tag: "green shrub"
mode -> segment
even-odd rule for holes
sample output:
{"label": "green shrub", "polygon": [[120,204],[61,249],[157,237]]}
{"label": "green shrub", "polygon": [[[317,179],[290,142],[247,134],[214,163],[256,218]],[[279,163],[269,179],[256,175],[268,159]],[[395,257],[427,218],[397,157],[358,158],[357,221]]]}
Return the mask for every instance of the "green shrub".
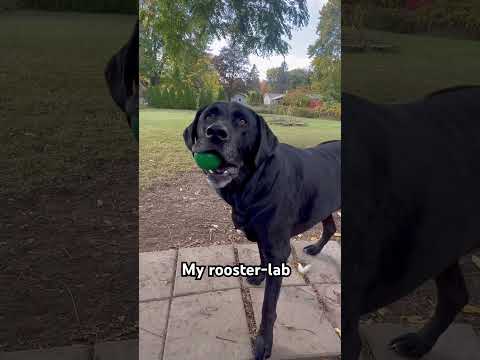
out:
{"label": "green shrub", "polygon": [[220,89],[217,97],[217,101],[226,101],[226,95],[223,87],[220,87]]}
{"label": "green shrub", "polygon": [[298,89],[291,90],[284,96],[283,100],[283,104],[287,106],[302,107],[307,107],[309,102],[310,98],[307,94],[309,90],[300,88]]}
{"label": "green shrub", "polygon": [[314,109],[299,107],[280,105],[267,106],[265,105],[257,106],[253,106],[252,109],[258,113],[272,114],[292,116],[300,117],[313,118],[330,118],[336,120],[340,120],[341,116],[341,103],[339,102],[325,101],[322,106],[322,107]]}
{"label": "green shrub", "polygon": [[263,97],[261,93],[257,91],[249,91],[247,95],[247,103],[252,106],[259,105],[263,104]]}
{"label": "green shrub", "polygon": [[214,101],[213,91],[209,89],[198,92],[193,89],[188,87],[184,89],[169,89],[158,86],[154,86],[146,89],[145,97],[149,106],[158,108],[187,109],[196,110],[199,106],[204,106]]}
{"label": "green shrub", "polygon": [[200,92],[199,96],[198,105],[199,108],[207,105],[213,102],[214,102],[214,98],[213,93],[211,89],[202,89]]}

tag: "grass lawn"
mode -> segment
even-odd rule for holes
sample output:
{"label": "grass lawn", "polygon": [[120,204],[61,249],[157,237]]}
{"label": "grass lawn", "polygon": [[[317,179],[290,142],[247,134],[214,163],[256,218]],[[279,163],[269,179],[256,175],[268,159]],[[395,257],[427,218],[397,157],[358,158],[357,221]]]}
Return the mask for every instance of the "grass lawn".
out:
{"label": "grass lawn", "polygon": [[362,53],[344,53],[342,59],[342,89],[380,102],[401,102],[416,99],[430,92],[451,86],[472,84],[480,85],[480,70],[479,66],[480,52],[480,41],[457,40],[421,35],[409,35],[375,31],[370,31],[366,37],[370,39],[376,39],[393,45],[397,48],[396,52],[386,53],[370,51]]}
{"label": "grass lawn", "polygon": [[136,145],[127,126],[123,115],[115,105],[108,92],[104,77],[104,69],[108,59],[127,41],[137,17],[126,15],[46,12],[38,11],[13,11],[0,14],[0,43],[5,50],[0,57],[0,120],[2,127],[0,134],[0,175],[2,182],[0,193],[32,192],[58,181],[76,183],[79,178],[96,171],[97,160],[125,159],[125,161],[134,161]]}
{"label": "grass lawn", "polygon": [[[195,112],[187,110],[174,110],[145,108],[140,111],[140,185],[141,191],[159,180],[163,181],[171,179],[179,173],[187,171],[194,166],[191,155],[184,145],[182,134],[184,129],[194,118]],[[295,119],[304,122],[307,126],[297,127],[289,127],[274,125],[270,125],[280,141],[301,147],[306,147],[314,145],[326,140],[340,139],[340,121],[297,118]],[[267,120],[283,116],[267,114],[262,116]]]}

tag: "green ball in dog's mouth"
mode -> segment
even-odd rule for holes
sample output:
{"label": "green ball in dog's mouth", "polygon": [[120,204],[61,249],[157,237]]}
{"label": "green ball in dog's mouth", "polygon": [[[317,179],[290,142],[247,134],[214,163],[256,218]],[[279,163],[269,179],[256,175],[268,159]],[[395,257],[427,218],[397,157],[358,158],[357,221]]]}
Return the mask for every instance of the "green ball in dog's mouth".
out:
{"label": "green ball in dog's mouth", "polygon": [[213,153],[209,152],[204,152],[200,153],[195,153],[194,155],[194,159],[197,164],[201,169],[206,170],[215,170],[219,168],[222,162],[222,159],[217,155]]}

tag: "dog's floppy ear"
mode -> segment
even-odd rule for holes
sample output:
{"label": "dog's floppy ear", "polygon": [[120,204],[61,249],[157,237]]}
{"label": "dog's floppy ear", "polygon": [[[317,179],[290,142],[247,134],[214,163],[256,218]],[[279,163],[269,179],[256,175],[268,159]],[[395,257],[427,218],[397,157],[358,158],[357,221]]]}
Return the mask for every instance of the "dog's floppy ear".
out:
{"label": "dog's floppy ear", "polygon": [[255,166],[257,167],[273,153],[278,143],[278,139],[277,138],[268,126],[265,120],[259,115],[254,112],[254,114],[257,120],[258,141],[258,145],[254,161]]}
{"label": "dog's floppy ear", "polygon": [[127,97],[126,90],[122,74],[123,70],[123,65],[120,58],[120,54],[115,54],[110,60],[107,65],[105,69],[105,77],[110,93],[110,94],[114,101],[121,110],[125,112],[125,102]]}
{"label": "dog's floppy ear", "polygon": [[124,75],[125,83],[127,86],[126,93],[127,91],[127,97],[134,95],[136,95],[136,91],[139,87],[139,25],[139,21],[137,20],[133,31],[130,39],[127,45],[127,50],[125,64],[125,71]]}
{"label": "dog's floppy ear", "polygon": [[122,47],[109,61],[105,69],[105,78],[112,97],[116,104],[125,112],[125,103],[130,96],[135,95],[135,85],[138,89],[139,82],[138,73],[138,65],[139,61],[138,56],[138,49],[139,45],[138,36],[139,25],[137,20],[133,33],[127,44]]}
{"label": "dog's floppy ear", "polygon": [[200,116],[202,113],[206,108],[206,105],[198,110],[192,123],[184,130],[183,135],[184,141],[187,147],[191,152],[192,150],[193,144],[195,143],[196,139],[197,124]]}

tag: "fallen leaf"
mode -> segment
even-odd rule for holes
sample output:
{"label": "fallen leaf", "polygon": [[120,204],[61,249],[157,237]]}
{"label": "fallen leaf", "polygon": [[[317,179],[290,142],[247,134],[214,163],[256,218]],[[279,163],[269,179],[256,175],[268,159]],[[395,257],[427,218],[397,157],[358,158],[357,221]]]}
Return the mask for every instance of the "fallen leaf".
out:
{"label": "fallen leaf", "polygon": [[337,328],[335,328],[335,331],[340,338],[341,336],[341,329]]}
{"label": "fallen leaf", "polygon": [[425,321],[422,317],[417,315],[412,315],[414,316],[404,316],[400,317],[403,318],[401,319],[409,323],[416,324],[420,324],[425,322]]}
{"label": "fallen leaf", "polygon": [[299,272],[302,274],[303,274],[307,273],[310,269],[311,268],[311,264],[308,264],[304,266],[300,263],[298,263],[298,267],[297,267]]}
{"label": "fallen leaf", "polygon": [[382,316],[383,316],[388,313],[388,310],[384,308],[379,308],[381,309],[377,310],[377,314],[378,313]]}
{"label": "fallen leaf", "polygon": [[335,232],[333,236],[336,237],[341,237],[341,233],[337,232]]}
{"label": "fallen leaf", "polygon": [[473,255],[472,256],[472,261],[480,270],[480,257]]}
{"label": "fallen leaf", "polygon": [[462,312],[467,314],[480,315],[480,307],[471,305],[467,305],[463,308]]}
{"label": "fallen leaf", "polygon": [[312,241],[318,241],[319,239],[317,237],[313,236],[309,239]]}

